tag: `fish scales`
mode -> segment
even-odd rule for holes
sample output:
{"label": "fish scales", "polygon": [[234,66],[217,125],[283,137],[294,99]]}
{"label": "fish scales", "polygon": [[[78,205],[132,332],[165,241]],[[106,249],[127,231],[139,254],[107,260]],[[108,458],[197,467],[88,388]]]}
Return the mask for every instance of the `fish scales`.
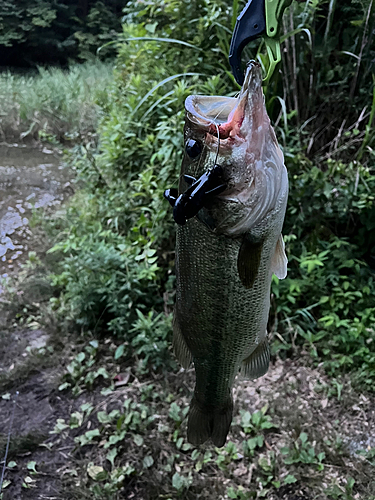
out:
{"label": "fish scales", "polygon": [[[212,360],[209,367],[210,371],[219,373],[223,370],[223,383],[227,386],[232,383],[236,374],[234,370],[244,359],[249,356],[259,342],[259,332],[266,329],[267,319],[263,313],[265,302],[269,307],[269,291],[265,285],[270,279],[270,273],[266,263],[271,252],[270,246],[263,248],[263,257],[254,285],[250,290],[243,287],[237,271],[237,259],[242,240],[217,236],[195,219],[177,230],[178,259],[184,261],[186,265],[179,267],[177,288],[178,294],[176,313],[180,323],[184,325],[184,337],[190,351],[194,353],[195,369],[200,370],[201,361]],[[215,387],[211,395],[217,404],[221,401],[218,391],[222,391],[222,387]],[[219,341],[222,356],[214,350]],[[204,335],[197,336],[197,332],[204,332]]]}
{"label": "fish scales", "polygon": [[[213,110],[216,119],[226,105],[212,132],[208,105],[199,106],[204,98],[194,97],[186,104],[187,114],[184,139],[202,141],[204,148],[198,160],[185,157],[182,167],[179,191],[184,192],[188,187],[182,175],[199,175],[217,160],[223,168],[227,189],[201,210],[198,215],[177,229],[176,252],[176,302],[174,314],[174,347],[177,356],[185,368],[193,360],[196,374],[196,385],[190,409],[188,425],[188,440],[194,444],[200,444],[211,438],[216,446],[224,445],[231,421],[233,405],[231,390],[240,368],[248,378],[256,378],[268,371],[269,351],[266,336],[266,330],[270,304],[270,288],[273,271],[282,279],[286,273],[286,259],[281,233],[288,192],[287,176],[282,155],[265,111],[261,87],[261,73],[257,63],[249,67],[241,94],[237,100],[220,98],[220,107]],[[219,143],[215,135],[215,130],[222,138]]]}

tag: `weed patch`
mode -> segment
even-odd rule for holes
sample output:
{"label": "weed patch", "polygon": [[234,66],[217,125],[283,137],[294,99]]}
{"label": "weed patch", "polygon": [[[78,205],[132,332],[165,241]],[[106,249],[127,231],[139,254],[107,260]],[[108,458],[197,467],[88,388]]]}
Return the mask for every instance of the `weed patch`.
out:
{"label": "weed patch", "polygon": [[[236,89],[226,73],[228,47],[221,41],[228,38],[222,28],[231,22],[228,7],[218,0],[214,7],[206,5],[202,15],[213,34],[209,40],[197,21],[193,4],[182,2],[176,8],[165,13],[159,4],[153,9],[130,3],[125,17],[124,36],[133,40],[125,44],[119,43],[114,85],[106,109],[107,113],[100,126],[100,149],[92,143],[74,150],[70,158],[85,186],[67,211],[65,226],[51,252],[62,254],[61,265],[53,277],[53,284],[62,292],[55,304],[56,313],[87,331],[110,332],[122,342],[117,355],[141,364],[145,374],[150,367],[171,366],[168,351],[174,295],[174,223],[162,192],[177,180],[183,149],[184,99],[191,94],[221,95],[234,93]],[[333,153],[328,157],[312,151],[308,133],[315,134],[307,115],[312,106],[317,110],[326,98],[312,91],[311,102],[286,116],[282,128],[278,119],[279,111],[267,88],[265,94],[269,114],[277,123],[276,131],[284,144],[284,153],[290,181],[290,195],[284,231],[289,262],[287,278],[279,282],[275,277],[272,286],[272,306],[269,328],[273,341],[273,352],[286,357],[304,349],[334,377],[338,372],[348,373],[371,391],[374,386],[374,317],[375,286],[373,273],[374,234],[373,230],[375,175],[371,160],[372,134],[368,135],[366,149],[355,149],[350,140],[365,133],[361,123],[336,140],[342,145],[347,137],[348,146],[341,158]],[[306,30],[313,30],[323,4],[296,6],[291,15],[294,23],[304,21]],[[294,40],[304,69],[310,64],[306,58],[308,45],[301,35]],[[169,37],[173,25],[173,36],[191,44],[183,49],[176,44],[161,42],[158,36]],[[133,22],[153,18],[156,40],[150,40],[147,26]],[[289,101],[294,103],[294,91],[284,82]],[[359,92],[355,102],[373,102]],[[302,126],[295,119],[296,113],[309,122]],[[346,102],[346,97],[338,90],[336,102]],[[203,51],[200,57],[188,57],[198,49]],[[153,73],[148,70],[156,59],[158,63]],[[350,88],[348,72],[343,88]],[[178,23],[182,8],[185,24]],[[323,65],[320,54],[315,52],[319,65]],[[214,23],[215,16],[220,16],[220,26]],[[273,93],[277,92],[279,81],[274,84]]]}
{"label": "weed patch", "polygon": [[8,72],[0,74],[0,105],[1,109],[0,124],[0,136],[2,141],[37,141],[41,140],[56,143],[61,142],[70,143],[92,137],[95,133],[101,114],[101,106],[105,106],[108,89],[112,82],[112,64],[96,61],[72,66],[67,70],[56,68],[39,68],[38,72],[33,74],[19,75]]}
{"label": "weed patch", "polygon": [[351,387],[343,383],[341,398],[345,399],[348,410],[344,410],[334,394],[326,401],[326,393],[315,389],[329,383],[327,375],[292,362],[287,368],[279,361],[264,378],[250,385],[243,381],[237,384],[235,417],[227,443],[221,450],[209,444],[196,448],[186,441],[186,421],[191,389],[182,385],[183,380],[192,382],[191,371],[161,377],[155,374],[151,383],[149,378],[141,382],[130,365],[121,378],[112,376],[119,370],[114,366],[110,384],[102,389],[102,401],[97,405],[83,404],[66,419],[57,421],[53,433],[65,440],[69,435],[75,438],[74,460],[81,470],[74,482],[84,491],[91,491],[94,498],[115,498],[119,495],[138,495],[145,498],[212,498],[213,493],[218,498],[250,499],[255,498],[283,499],[298,498],[375,498],[371,477],[373,470],[370,456],[363,462],[358,453],[351,453],[348,443],[353,441],[353,425],[358,427],[356,433],[375,428],[375,421],[370,409],[374,403],[373,397],[360,396],[362,408],[367,417],[361,425],[353,414],[351,418],[349,407],[358,396]]}

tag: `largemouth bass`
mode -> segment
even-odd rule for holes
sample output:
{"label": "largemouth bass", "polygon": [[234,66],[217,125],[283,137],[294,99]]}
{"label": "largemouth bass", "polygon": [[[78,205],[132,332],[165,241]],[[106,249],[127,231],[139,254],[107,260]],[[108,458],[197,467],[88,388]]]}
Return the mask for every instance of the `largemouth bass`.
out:
{"label": "largemouth bass", "polygon": [[188,419],[188,440],[195,445],[201,444],[210,438],[218,448],[224,445],[231,423],[233,406],[232,387],[239,370],[244,376],[254,379],[265,374],[268,370],[270,354],[266,331],[270,305],[270,287],[273,272],[280,278],[285,278],[287,261],[281,232],[285,214],[288,191],[288,180],[283,158],[264,105],[261,68],[252,61],[248,66],[243,87],[238,98],[198,96],[191,96],[186,99],[185,154],[181,171],[179,194],[189,188],[184,176],[198,177],[215,165],[219,165],[226,189],[211,199],[195,216],[177,228],[176,259],[177,295],[174,316],[174,351],[182,366],[187,368],[193,360],[196,374],[196,384]]}

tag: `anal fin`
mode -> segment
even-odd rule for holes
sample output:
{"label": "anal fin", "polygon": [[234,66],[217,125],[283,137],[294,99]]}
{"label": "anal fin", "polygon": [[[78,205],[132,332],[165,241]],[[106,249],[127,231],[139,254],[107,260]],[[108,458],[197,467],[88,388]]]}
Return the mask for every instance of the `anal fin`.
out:
{"label": "anal fin", "polygon": [[173,349],[176,356],[182,367],[186,369],[189,367],[192,361],[192,356],[189,349],[183,336],[176,317],[176,312],[174,312],[173,323]]}
{"label": "anal fin", "polygon": [[264,375],[268,371],[270,358],[270,350],[267,338],[265,338],[252,353],[249,357],[243,360],[242,365],[240,371],[241,375],[247,378],[254,379],[258,378]]}

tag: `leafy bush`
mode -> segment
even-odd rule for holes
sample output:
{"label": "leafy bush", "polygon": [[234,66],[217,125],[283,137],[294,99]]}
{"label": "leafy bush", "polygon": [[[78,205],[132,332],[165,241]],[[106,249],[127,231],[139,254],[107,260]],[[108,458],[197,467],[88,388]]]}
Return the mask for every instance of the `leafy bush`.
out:
{"label": "leafy bush", "polygon": [[[100,144],[77,148],[71,158],[85,183],[85,189],[67,211],[67,228],[54,250],[62,251],[62,271],[54,276],[55,283],[62,288],[61,311],[86,328],[110,330],[130,344],[141,321],[151,326],[157,313],[157,327],[151,327],[132,349],[145,345],[141,356],[146,362],[149,354],[148,335],[154,331],[153,341],[162,346],[153,362],[164,359],[167,344],[164,328],[158,328],[173,304],[174,226],[168,204],[163,199],[164,188],[176,185],[183,148],[184,99],[191,93],[232,95],[237,91],[227,63],[232,14],[229,4],[221,0],[168,2],[160,0],[150,3],[128,2],[122,36],[126,41],[119,43],[115,81],[100,129]],[[327,3],[318,1],[294,5],[294,16],[286,16],[285,25],[298,31],[285,34],[290,44],[284,63],[282,79],[277,76],[265,91],[268,112],[276,122],[290,176],[290,198],[284,231],[289,257],[289,274],[286,280],[273,282],[274,310],[270,329],[286,337],[282,345],[274,342],[275,347],[288,350],[295,343],[310,345],[312,355],[324,360],[328,370],[355,369],[371,389],[375,377],[373,336],[375,287],[373,278],[375,173],[373,166],[374,137],[371,126],[375,111],[375,100],[358,86],[370,82],[372,49],[361,50],[360,40],[369,32],[372,21],[367,18],[371,4],[366,2],[348,7],[340,4],[324,18]],[[313,146],[327,129],[334,139],[331,150]],[[348,115],[346,105],[352,87],[355,106]],[[348,50],[362,58],[363,64],[358,71]],[[340,22],[342,40],[338,40],[332,22]],[[313,77],[308,100],[305,95],[311,73]],[[301,87],[294,86],[297,73]],[[332,112],[337,126],[331,127]],[[353,45],[349,33],[356,37]]]}
{"label": "leafy bush", "polygon": [[345,164],[339,161],[328,160],[324,165],[324,169],[313,166],[312,162],[297,157],[287,161],[291,184],[285,227],[289,257],[289,273],[287,279],[279,282],[274,278],[273,291],[276,298],[279,322],[278,327],[281,332],[296,335],[310,345],[312,354],[318,359],[327,358],[326,365],[332,372],[339,368],[360,370],[360,378],[371,388],[374,380],[375,356],[374,336],[375,292],[374,274],[372,269],[375,244],[373,231],[374,217],[373,193],[375,188],[375,173],[373,169],[356,161]]}
{"label": "leafy bush", "polygon": [[[121,29],[121,17],[122,9],[126,4],[126,0],[112,0],[100,1],[84,0],[80,2],[75,2],[71,0],[35,0],[31,1],[21,0],[1,0],[0,5],[0,44],[1,48],[0,65],[32,67],[38,64],[66,64],[71,60],[91,60],[100,46],[112,40]],[[110,46],[102,51],[102,56],[114,56]]]}

